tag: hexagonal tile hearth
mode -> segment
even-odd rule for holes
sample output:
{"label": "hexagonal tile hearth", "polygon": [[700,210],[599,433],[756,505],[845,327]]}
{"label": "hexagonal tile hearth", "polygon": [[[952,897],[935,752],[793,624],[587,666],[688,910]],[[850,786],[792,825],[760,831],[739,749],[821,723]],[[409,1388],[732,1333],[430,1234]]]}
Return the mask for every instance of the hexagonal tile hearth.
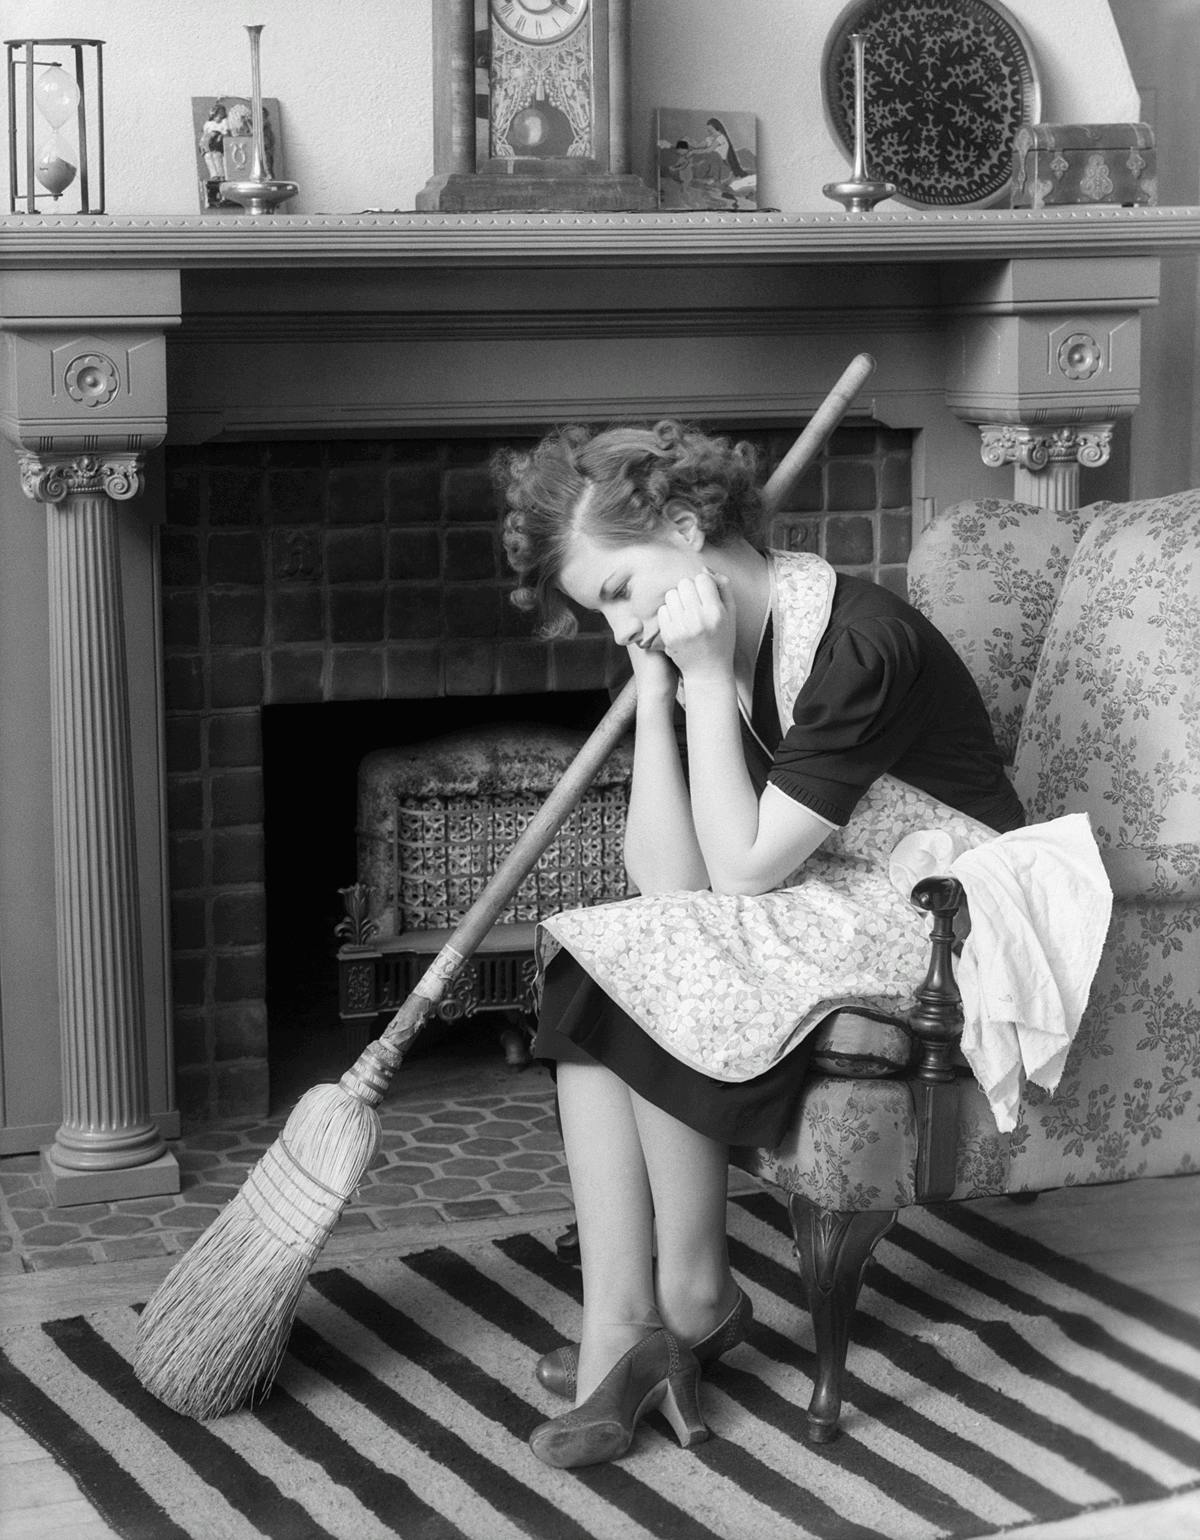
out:
{"label": "hexagonal tile hearth", "polygon": [[[508,1093],[491,1078],[480,1091],[458,1083],[444,1097],[407,1095],[401,1082],[380,1108],[382,1146],[356,1197],[348,1205],[333,1234],[365,1233],[532,1213],[570,1217],[571,1193],[556,1121],[553,1084],[537,1071],[514,1078]],[[247,1120],[187,1136],[173,1145],[183,1175],[180,1194],[54,1209],[41,1180],[37,1154],[0,1159],[0,1273],[34,1271],[176,1254],[187,1248],[238,1191],[248,1171],[281,1132],[284,1114],[258,1121]]]}

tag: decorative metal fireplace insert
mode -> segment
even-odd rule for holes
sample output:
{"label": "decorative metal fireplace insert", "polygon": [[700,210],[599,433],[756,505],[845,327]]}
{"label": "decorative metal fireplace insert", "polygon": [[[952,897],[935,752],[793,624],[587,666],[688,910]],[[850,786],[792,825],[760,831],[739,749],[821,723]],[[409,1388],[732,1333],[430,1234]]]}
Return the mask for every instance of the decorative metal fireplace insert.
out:
{"label": "decorative metal fireplace insert", "polygon": [[[517,723],[460,731],[423,742],[374,751],[363,759],[358,773],[357,882],[341,890],[348,912],[338,927],[339,1011],[351,1047],[369,1041],[382,1014],[391,1014],[402,1004],[580,749],[587,735],[583,730],[541,724]],[[452,1021],[484,1011],[508,1012],[520,1037],[505,1042],[510,1060],[520,1063],[524,1042],[532,1028],[535,927],[546,914],[626,896],[623,845],[632,749],[628,741],[619,746],[435,1010],[441,1020]]]}

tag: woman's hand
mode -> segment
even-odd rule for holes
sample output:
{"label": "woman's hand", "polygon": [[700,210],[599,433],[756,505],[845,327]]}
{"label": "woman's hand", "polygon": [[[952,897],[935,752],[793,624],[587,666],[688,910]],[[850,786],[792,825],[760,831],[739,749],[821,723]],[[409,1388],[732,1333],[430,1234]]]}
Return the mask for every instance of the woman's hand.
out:
{"label": "woman's hand", "polygon": [[736,633],[734,605],[728,577],[707,570],[687,579],[666,594],[657,614],[659,638],[667,654],[686,680],[707,674],[714,674],[726,678],[732,674]]}
{"label": "woman's hand", "polygon": [[631,643],[627,648],[637,686],[637,699],[639,707],[674,703],[679,681],[679,673],[669,658],[663,652],[644,649]]}

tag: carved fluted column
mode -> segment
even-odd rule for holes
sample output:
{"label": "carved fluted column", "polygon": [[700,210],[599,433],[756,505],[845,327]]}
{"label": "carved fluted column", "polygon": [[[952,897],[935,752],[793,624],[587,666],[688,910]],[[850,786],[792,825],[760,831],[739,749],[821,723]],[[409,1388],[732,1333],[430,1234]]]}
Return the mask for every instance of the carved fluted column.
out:
{"label": "carved fluted column", "polygon": [[53,802],[63,1118],[52,1146],[43,1152],[43,1170],[55,1203],[73,1204],[179,1191],[179,1172],[149,1111],[124,621],[114,502],[134,497],[141,488],[140,458],[135,452],[46,456],[26,452],[20,456],[23,489],[30,498],[47,505]]}

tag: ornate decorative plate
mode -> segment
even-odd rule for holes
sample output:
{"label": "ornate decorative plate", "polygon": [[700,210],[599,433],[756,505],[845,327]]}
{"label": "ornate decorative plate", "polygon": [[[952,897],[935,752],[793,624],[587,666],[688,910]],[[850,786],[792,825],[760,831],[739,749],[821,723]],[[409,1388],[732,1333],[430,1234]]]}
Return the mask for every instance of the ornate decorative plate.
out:
{"label": "ornate decorative plate", "polygon": [[916,207],[983,207],[998,202],[1008,190],[1012,174],[1012,140],[1019,125],[1040,119],[1040,85],[1027,39],[1016,21],[998,4],[983,0],[855,0],[836,23],[826,47],[822,75],[825,108],[834,134],[852,159],[854,150],[854,57],[850,37],[857,32],[865,38],[864,86],[867,175],[895,183],[900,201]]}

